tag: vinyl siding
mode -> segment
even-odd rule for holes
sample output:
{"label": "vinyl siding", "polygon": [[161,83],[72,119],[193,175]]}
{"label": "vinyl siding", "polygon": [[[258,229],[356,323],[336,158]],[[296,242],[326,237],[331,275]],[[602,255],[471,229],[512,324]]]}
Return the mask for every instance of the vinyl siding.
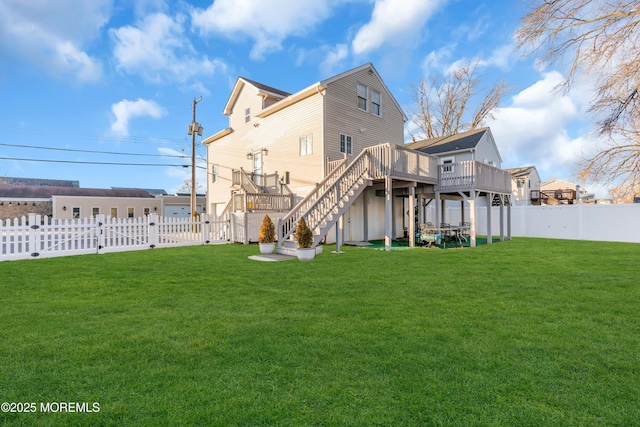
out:
{"label": "vinyl siding", "polygon": [[[255,87],[245,85],[241,92],[230,116],[230,126],[233,132],[208,146],[208,198],[209,204],[228,202],[231,196],[232,170],[242,168],[249,173],[253,171],[253,161],[245,157],[248,153],[266,148],[269,154],[263,157],[263,174],[269,174],[290,172],[290,187],[297,195],[303,196],[322,179],[323,162],[322,145],[323,138],[322,115],[322,98],[320,94],[314,95],[267,117],[261,118],[254,117],[262,110],[262,98],[256,95]],[[299,137],[312,134],[313,142],[313,154],[305,156],[299,156]],[[213,164],[219,165],[220,178],[218,183],[212,183],[211,168]],[[244,108],[251,105],[252,123],[245,123]]]}
{"label": "vinyl siding", "polygon": [[[383,143],[394,143],[402,146],[404,135],[404,122],[402,112],[398,109],[383,85],[375,74],[370,75],[366,69],[346,76],[328,84],[325,97],[326,120],[325,151],[331,161],[341,159],[344,155],[340,152],[339,139],[339,134],[345,134],[353,137],[353,156],[356,156],[363,148]],[[357,106],[357,83],[365,84],[369,89],[368,100],[368,111],[359,110]],[[381,118],[371,113],[371,88],[381,93]]]}
{"label": "vinyl siding", "polygon": [[476,147],[476,151],[475,160],[485,163],[488,163],[487,159],[493,161],[493,166],[500,168],[501,166],[500,162],[500,158],[496,150],[496,147],[488,133],[485,133],[479,142]]}

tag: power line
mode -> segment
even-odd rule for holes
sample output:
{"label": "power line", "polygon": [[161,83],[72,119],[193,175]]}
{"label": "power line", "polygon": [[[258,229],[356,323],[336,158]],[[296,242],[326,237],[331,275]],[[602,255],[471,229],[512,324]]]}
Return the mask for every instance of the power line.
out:
{"label": "power line", "polygon": [[121,155],[135,156],[156,157],[184,158],[188,156],[153,154],[131,153],[121,152],[101,151],[89,150],[71,149],[51,147],[36,146],[26,145],[12,144],[0,143],[0,146],[4,146],[22,148],[41,149],[46,150],[61,151],[74,152],[93,153],[98,154]]}
{"label": "power line", "polygon": [[30,161],[35,162],[65,163],[76,164],[104,165],[129,166],[139,166],[162,167],[188,167],[191,165],[181,164],[159,164],[137,163],[106,162],[77,161],[67,160],[53,160],[22,158],[0,157],[0,160]]}

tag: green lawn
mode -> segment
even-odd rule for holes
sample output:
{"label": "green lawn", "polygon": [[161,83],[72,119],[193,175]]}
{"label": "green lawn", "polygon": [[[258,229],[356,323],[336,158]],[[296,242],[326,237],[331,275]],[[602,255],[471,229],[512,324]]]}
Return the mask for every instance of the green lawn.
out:
{"label": "green lawn", "polygon": [[[330,254],[330,246],[313,261],[257,262],[246,257],[259,252],[256,245],[207,246],[0,263],[0,402],[36,402],[38,413],[0,413],[0,425],[19,426],[87,425],[148,426],[415,426],[632,426],[640,423],[640,244],[582,242],[536,239],[515,239],[509,242],[457,250],[415,249],[389,252],[342,246],[343,254]],[[40,402],[99,402],[99,413],[41,413]]]}

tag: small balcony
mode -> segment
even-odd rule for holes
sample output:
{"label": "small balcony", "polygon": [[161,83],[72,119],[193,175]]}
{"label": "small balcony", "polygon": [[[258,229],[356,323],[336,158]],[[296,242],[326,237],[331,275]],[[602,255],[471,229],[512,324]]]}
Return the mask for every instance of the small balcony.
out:
{"label": "small balcony", "polygon": [[511,194],[511,173],[478,161],[464,161],[462,162],[439,165],[438,183],[437,190],[442,193],[476,191]]}

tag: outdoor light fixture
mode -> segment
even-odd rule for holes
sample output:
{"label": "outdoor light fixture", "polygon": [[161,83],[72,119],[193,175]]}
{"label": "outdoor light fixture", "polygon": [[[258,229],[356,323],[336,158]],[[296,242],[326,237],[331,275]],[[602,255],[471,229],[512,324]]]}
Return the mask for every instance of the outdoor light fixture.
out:
{"label": "outdoor light fixture", "polygon": [[62,211],[65,211],[67,210],[67,207],[65,206],[64,205],[62,209],[64,210]]}
{"label": "outdoor light fixture", "polygon": [[261,152],[264,156],[268,155],[268,149],[266,148],[262,148]]}
{"label": "outdoor light fixture", "polygon": [[249,152],[246,156],[247,159],[249,160],[253,159],[253,153]]}

